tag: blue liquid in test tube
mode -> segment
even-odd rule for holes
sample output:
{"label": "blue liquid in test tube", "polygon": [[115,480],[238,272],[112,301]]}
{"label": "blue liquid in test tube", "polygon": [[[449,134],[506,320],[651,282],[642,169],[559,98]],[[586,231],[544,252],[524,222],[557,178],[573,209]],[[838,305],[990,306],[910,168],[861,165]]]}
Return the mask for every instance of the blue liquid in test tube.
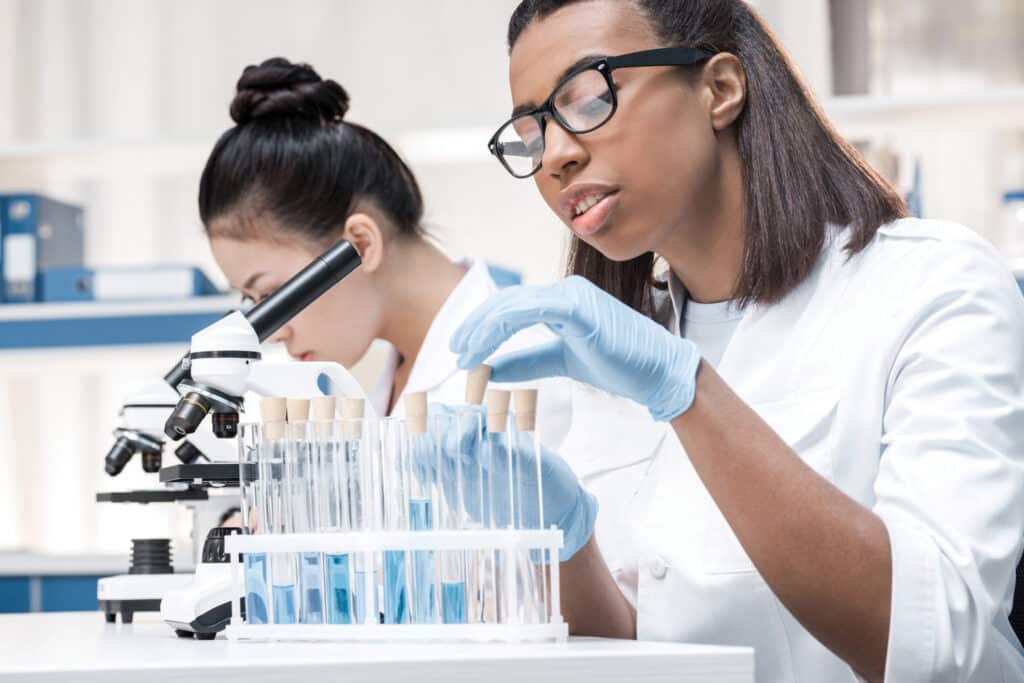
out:
{"label": "blue liquid in test tube", "polygon": [[384,624],[403,624],[409,622],[406,585],[405,551],[384,551]]}
{"label": "blue liquid in test tube", "polygon": [[[434,552],[429,551],[413,551],[413,610],[412,615],[413,623],[436,623],[436,613],[434,562]],[[410,527],[412,531],[428,531],[432,529],[431,510],[431,500],[410,500]]]}
{"label": "blue liquid in test tube", "polygon": [[467,622],[466,601],[466,583],[463,581],[450,583],[445,581],[441,586],[442,594],[443,623],[448,624],[463,624]]}
{"label": "blue liquid in test tube", "polygon": [[331,555],[327,556],[328,598],[327,602],[328,608],[328,618],[330,624],[352,624],[352,591],[349,584],[349,558],[347,554],[340,555]]}
{"label": "blue liquid in test tube", "polygon": [[302,553],[301,560],[301,583],[303,602],[301,613],[301,622],[309,624],[324,624],[323,605],[323,590],[322,585],[323,575],[319,553]]}
{"label": "blue liquid in test tube", "polygon": [[297,609],[295,597],[295,585],[273,585],[273,594],[274,623],[279,624],[292,624],[297,623]]}
{"label": "blue liquid in test tube", "polygon": [[268,615],[267,606],[267,570],[266,555],[262,553],[246,553],[244,557],[246,596],[246,622],[250,624],[267,624]]}

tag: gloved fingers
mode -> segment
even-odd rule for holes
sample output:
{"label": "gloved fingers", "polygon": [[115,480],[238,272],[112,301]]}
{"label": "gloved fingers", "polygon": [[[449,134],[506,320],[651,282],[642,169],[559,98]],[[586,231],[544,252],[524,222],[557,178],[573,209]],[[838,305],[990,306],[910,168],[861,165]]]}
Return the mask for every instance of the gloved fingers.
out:
{"label": "gloved fingers", "polygon": [[553,300],[549,297],[542,300],[519,297],[505,302],[502,306],[490,310],[480,321],[476,328],[465,339],[458,363],[461,369],[474,368],[483,362],[511,337],[521,330],[539,324],[545,324],[559,335],[578,336],[587,325],[575,318],[576,307],[566,300]]}
{"label": "gloved fingers", "polygon": [[458,410],[438,403],[431,403],[427,410],[430,416],[430,428],[438,442],[442,459],[453,461],[460,457],[464,464],[470,464],[476,460],[479,445],[485,434],[486,409],[479,405],[461,406]]}
{"label": "gloved fingers", "polygon": [[523,295],[522,292],[532,293],[535,297],[541,287],[513,286],[501,290],[491,296],[470,313],[451,337],[449,347],[453,353],[460,354],[465,350],[467,340],[483,319],[495,309],[500,307],[507,301]]}
{"label": "gloved fingers", "polygon": [[491,381],[502,382],[512,383],[550,377],[566,376],[565,353],[564,343],[560,338],[545,344],[501,355],[491,361],[492,370]]}
{"label": "gloved fingers", "polygon": [[423,482],[432,481],[436,474],[437,462],[434,445],[434,439],[426,435],[421,435],[425,438],[414,438],[410,440],[410,460],[414,476]]}

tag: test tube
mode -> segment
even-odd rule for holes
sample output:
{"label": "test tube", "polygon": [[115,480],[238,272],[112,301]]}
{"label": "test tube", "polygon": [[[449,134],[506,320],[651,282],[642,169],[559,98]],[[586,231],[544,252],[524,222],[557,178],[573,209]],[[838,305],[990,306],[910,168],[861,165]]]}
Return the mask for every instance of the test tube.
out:
{"label": "test tube", "polygon": [[[342,399],[342,433],[344,440],[345,493],[343,519],[347,530],[367,532],[376,529],[373,524],[374,458],[372,423],[364,419],[365,403],[363,399]],[[349,558],[352,602],[352,622],[357,623],[370,623],[376,621],[378,612],[376,596],[376,574],[374,570],[374,556],[372,552],[360,552]]]}
{"label": "test tube", "polygon": [[[489,514],[490,529],[514,528],[515,491],[513,478],[512,451],[508,430],[510,392],[501,390],[488,390],[486,399],[487,409],[487,440],[486,447]],[[516,561],[514,553],[496,550],[493,553],[494,584],[496,593],[497,621],[501,623],[513,623],[516,619]]]}
{"label": "test tube", "polygon": [[[432,417],[431,430],[435,444],[435,470],[438,474],[436,522],[437,528],[451,531],[469,528],[463,495],[464,487],[462,441],[463,428],[471,418],[478,425],[480,416],[463,411],[452,414],[439,414]],[[471,556],[467,551],[449,550],[439,552],[440,610],[443,624],[465,624],[469,621],[470,606],[467,602],[468,571]],[[455,452],[446,453],[442,447],[444,438],[455,438]]]}
{"label": "test tube", "polygon": [[[463,480],[462,499],[464,510],[468,513],[465,521],[466,527],[485,528],[489,526],[489,506],[487,500],[487,480],[483,460],[486,455],[486,445],[483,438],[485,424],[479,412],[471,408],[484,403],[485,394],[492,370],[491,366],[483,364],[468,371],[465,393],[466,410],[459,411],[459,434],[473,433],[475,437],[471,442],[479,449],[477,453],[468,455],[463,461]],[[491,551],[479,550],[468,553],[470,561],[467,567],[468,619],[470,623],[495,622],[496,612],[493,555]]]}
{"label": "test tube", "polygon": [[[381,478],[384,530],[392,532],[409,530],[409,500],[407,476],[408,440],[405,421],[390,416],[381,421]],[[410,612],[407,569],[407,550],[391,549],[382,553],[383,593],[383,619],[385,624],[404,624],[410,622]]]}
{"label": "test tube", "polygon": [[[317,531],[331,533],[338,533],[348,530],[343,511],[346,497],[345,492],[344,444],[338,431],[340,424],[335,421],[336,399],[332,396],[318,396],[310,400],[312,417],[309,430],[313,440],[312,456],[316,466],[317,494]],[[347,554],[326,553],[322,558],[325,586],[324,601],[326,622],[334,624],[351,622],[351,597],[349,573],[349,559]]]}
{"label": "test tube", "polygon": [[[296,533],[310,533],[318,530],[318,483],[316,458],[309,427],[310,400],[306,399],[287,399],[287,445],[285,465],[286,478],[291,488],[291,502],[294,524],[292,531]],[[301,597],[299,608],[299,622],[305,624],[322,624],[324,620],[324,578],[320,552],[301,552],[299,556],[299,593]]]}
{"label": "test tube", "polygon": [[[542,448],[536,433],[536,419],[538,391],[534,389],[513,390],[514,422],[515,426],[513,458],[516,499],[515,519],[517,529],[544,529],[544,522],[542,487]],[[521,616],[525,623],[546,623],[548,619],[548,607],[546,587],[546,559],[539,552],[526,552],[519,555],[518,568],[520,579],[520,590],[522,595]],[[535,489],[528,492],[526,483],[532,476],[535,480]],[[533,472],[526,471],[532,461]]]}
{"label": "test tube", "polygon": [[[434,527],[435,498],[434,471],[436,452],[432,436],[428,429],[427,393],[418,392],[405,395],[406,422],[409,435],[409,455],[407,461],[410,496],[409,505],[410,531],[432,531]],[[438,618],[437,606],[438,602],[434,552],[427,550],[412,551],[411,619],[413,623],[436,623]]]}
{"label": "test tube", "polygon": [[[264,480],[265,506],[260,524],[271,534],[291,533],[293,529],[292,510],[292,493],[286,477],[285,457],[286,445],[286,400],[282,398],[266,398],[261,401],[261,413],[263,420],[262,460],[259,477]],[[296,557],[290,553],[272,553],[270,559],[270,615],[274,624],[290,624],[298,622],[298,615],[295,593],[298,573]]]}
{"label": "test tube", "polygon": [[[242,527],[250,533],[264,533],[259,520],[261,511],[264,507],[263,481],[259,475],[263,451],[263,430],[260,424],[247,423],[241,425],[239,441],[239,481],[241,496]],[[266,553],[249,552],[243,554],[245,583],[246,607],[246,622],[250,624],[267,624],[267,595],[268,591]]]}

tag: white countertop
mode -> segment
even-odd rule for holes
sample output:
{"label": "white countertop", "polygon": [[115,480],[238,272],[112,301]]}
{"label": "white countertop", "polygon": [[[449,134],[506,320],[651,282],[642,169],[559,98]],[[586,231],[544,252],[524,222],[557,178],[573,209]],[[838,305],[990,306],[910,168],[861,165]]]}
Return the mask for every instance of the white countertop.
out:
{"label": "white countertop", "polygon": [[180,640],[156,615],[139,614],[134,625],[106,624],[100,612],[0,615],[0,681],[73,681],[77,683],[140,683],[216,681],[220,683],[313,683],[345,681],[403,682],[462,681],[477,683],[580,681],[591,683],[609,681],[753,683],[753,650],[742,648],[596,639],[573,639],[563,644],[500,645],[496,644],[382,644],[232,642],[220,637],[213,641]]}

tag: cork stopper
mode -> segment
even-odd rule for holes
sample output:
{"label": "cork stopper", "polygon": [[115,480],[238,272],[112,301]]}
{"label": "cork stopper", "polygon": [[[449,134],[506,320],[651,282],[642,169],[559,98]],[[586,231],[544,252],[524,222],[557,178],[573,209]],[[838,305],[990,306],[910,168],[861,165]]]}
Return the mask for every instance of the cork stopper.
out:
{"label": "cork stopper", "polygon": [[405,394],[404,401],[408,431],[413,434],[423,434],[427,432],[427,394],[424,392]]}
{"label": "cork stopper", "polygon": [[538,394],[538,390],[534,389],[513,390],[513,403],[514,407],[516,428],[518,431],[531,432],[535,430],[536,424],[536,413]]}
{"label": "cork stopper", "polygon": [[507,429],[507,420],[509,411],[510,395],[510,391],[498,390],[487,390],[486,395],[487,417],[487,431],[493,433],[504,433]]}
{"label": "cork stopper", "polygon": [[260,400],[260,410],[262,419],[264,424],[265,436],[270,439],[279,439],[283,438],[285,429],[286,407],[286,398],[267,397]]}
{"label": "cork stopper", "polygon": [[295,399],[289,398],[286,402],[287,422],[302,422],[309,420],[310,404],[309,399]]}
{"label": "cork stopper", "polygon": [[332,396],[318,396],[311,399],[312,418],[314,421],[315,433],[319,438],[326,439],[331,436],[331,421],[334,419],[336,407],[336,399]]}
{"label": "cork stopper", "polygon": [[334,419],[336,410],[336,398],[333,396],[319,396],[311,399],[312,419],[316,421],[329,421]]}
{"label": "cork stopper", "polygon": [[362,437],[362,425],[359,421],[364,417],[365,411],[365,403],[364,399],[358,398],[344,398],[341,402],[342,419],[346,421],[342,424],[345,439],[358,439]]}
{"label": "cork stopper", "polygon": [[483,403],[486,388],[491,376],[492,370],[492,366],[483,364],[469,371],[468,370],[465,397],[466,404],[475,405]]}
{"label": "cork stopper", "polygon": [[360,398],[344,398],[342,401],[342,417],[348,419],[362,419],[365,414],[365,400]]}

